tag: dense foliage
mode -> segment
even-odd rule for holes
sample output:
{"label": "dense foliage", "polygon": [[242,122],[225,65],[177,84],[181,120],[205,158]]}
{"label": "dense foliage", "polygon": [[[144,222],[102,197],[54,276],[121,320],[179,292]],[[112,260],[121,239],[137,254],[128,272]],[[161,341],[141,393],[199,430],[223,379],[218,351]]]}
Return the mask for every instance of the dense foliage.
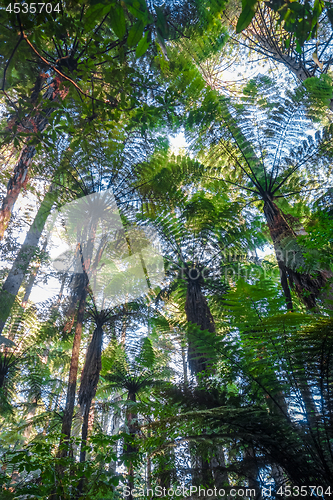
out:
{"label": "dense foliage", "polygon": [[[35,3],[0,1],[1,164],[0,179],[0,498],[66,500],[134,498],[200,498],[199,487],[211,498],[262,498],[313,497],[329,498],[333,493],[333,280],[332,89],[333,11],[329,1],[169,0],[163,4],[142,0],[62,0],[42,10]],[[175,146],[182,136],[186,141],[181,149]]]}

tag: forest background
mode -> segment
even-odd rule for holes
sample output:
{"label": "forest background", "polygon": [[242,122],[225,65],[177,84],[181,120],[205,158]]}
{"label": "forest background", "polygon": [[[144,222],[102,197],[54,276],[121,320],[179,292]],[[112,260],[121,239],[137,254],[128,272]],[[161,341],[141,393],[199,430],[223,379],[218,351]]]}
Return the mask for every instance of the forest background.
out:
{"label": "forest background", "polygon": [[[1,251],[0,332],[0,499],[114,499],[155,498],[158,485],[166,498],[174,498],[177,487],[190,489],[195,499],[200,486],[212,492],[211,498],[226,498],[235,487],[239,498],[329,497],[333,494],[332,321],[333,188],[332,184],[333,36],[333,6],[327,1],[194,0],[157,2],[141,0],[84,0],[44,3],[0,1],[1,168],[0,247]],[[184,137],[184,149],[173,147],[174,138]]]}

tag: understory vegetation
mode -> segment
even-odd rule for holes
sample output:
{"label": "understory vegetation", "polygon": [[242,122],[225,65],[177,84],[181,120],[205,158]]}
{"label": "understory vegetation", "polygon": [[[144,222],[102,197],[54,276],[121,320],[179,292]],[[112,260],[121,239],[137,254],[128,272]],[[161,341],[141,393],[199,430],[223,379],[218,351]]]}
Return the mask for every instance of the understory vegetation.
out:
{"label": "understory vegetation", "polygon": [[149,0],[72,0],[43,4],[0,0],[0,253],[0,500],[38,499],[61,500],[176,498],[330,498],[333,493],[333,138],[333,7],[327,1],[176,0],[154,3]]}

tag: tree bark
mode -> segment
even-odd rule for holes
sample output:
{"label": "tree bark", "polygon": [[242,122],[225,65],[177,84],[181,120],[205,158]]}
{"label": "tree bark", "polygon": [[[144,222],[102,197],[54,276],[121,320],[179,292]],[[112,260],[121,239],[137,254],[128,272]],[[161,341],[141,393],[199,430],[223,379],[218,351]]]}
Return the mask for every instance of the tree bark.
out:
{"label": "tree bark", "polygon": [[229,482],[228,474],[226,468],[224,452],[222,445],[217,445],[216,455],[211,459],[210,463],[213,470],[214,485],[218,490],[226,486]]}
{"label": "tree bark", "polygon": [[[129,433],[131,435],[134,437],[137,431],[137,424],[138,416],[136,412],[133,412],[131,407],[126,411],[126,416]],[[128,497],[129,500],[133,500],[132,490],[134,489],[134,469],[133,464],[131,459],[128,466],[128,486],[130,490],[130,494]],[[131,444],[129,444],[124,447],[125,452],[130,455],[135,453],[138,451],[136,447]],[[127,400],[132,402],[136,402],[136,394],[129,392],[128,395]]]}
{"label": "tree bark", "polygon": [[[194,280],[189,277],[188,280],[185,308],[186,317],[188,322],[194,324],[198,325],[201,330],[207,330],[213,333],[215,332],[215,324],[206,299],[203,295],[201,289],[202,284],[200,280]],[[188,340],[188,359],[190,368],[193,373],[197,374],[206,369],[208,360],[205,356],[199,355],[195,346],[195,338],[189,331]]]}
{"label": "tree bark", "polygon": [[[22,307],[25,308],[27,307],[28,301],[33,287],[40,267],[41,262],[39,261],[37,262],[33,268],[30,273],[29,279],[27,284],[25,288],[24,296],[22,300]],[[45,240],[42,248],[42,252],[46,251],[47,244],[47,240]]]}
{"label": "tree bark", "polygon": [[[86,405],[84,409],[83,422],[82,426],[81,439],[80,461],[81,463],[85,461],[86,457],[86,452],[85,447],[87,443],[88,430],[89,426],[89,417],[92,399],[88,400]],[[80,490],[82,491],[82,487],[83,485],[82,483]]]}
{"label": "tree bark", "polygon": [[[185,306],[186,317],[188,322],[194,324],[198,325],[201,330],[207,330],[213,334],[215,331],[215,323],[206,299],[203,294],[201,288],[203,284],[203,280],[198,271],[194,275],[199,279],[192,279],[190,274],[193,269],[188,272],[187,287],[187,292]],[[194,486],[205,485],[206,487],[211,486],[213,481],[212,466],[209,460],[202,457],[193,446],[190,446],[192,477],[192,483]],[[207,369],[209,358],[201,353],[198,353],[195,343],[196,338],[190,330],[188,336],[188,360],[191,371],[197,376],[203,371]]]}
{"label": "tree bark", "polygon": [[[29,168],[36,151],[35,146],[28,143],[23,149],[14,168],[14,174],[10,179],[7,186],[7,193],[2,201],[0,212],[0,240],[2,239],[9,222],[14,205],[22,189],[26,187],[29,179]],[[40,133],[44,131],[48,125],[50,116],[56,108],[51,106],[42,112],[37,113],[34,117],[29,120],[29,127],[32,132],[36,133]],[[61,79],[56,76],[43,96],[43,100],[56,101],[60,97],[63,99],[67,94],[68,90],[60,90]],[[28,125],[24,123],[23,131],[26,132]]]}
{"label": "tree bark", "polygon": [[[63,436],[60,444],[64,443],[64,444],[68,443],[70,438],[72,421],[74,409],[76,389],[79,356],[82,332],[87,292],[87,287],[85,286],[82,293],[79,304],[73,344],[71,361],[68,381],[68,385],[66,403],[62,424],[62,431]],[[67,455],[67,449],[63,449],[59,451],[59,456],[63,457]]]}
{"label": "tree bark", "polygon": [[69,302],[66,309],[65,314],[67,318],[64,328],[65,333],[70,332],[73,326],[75,318],[75,313],[76,307],[82,293],[84,285],[84,275],[81,273],[77,273],[72,276],[70,283],[70,293]]}
{"label": "tree bark", "polygon": [[292,305],[290,289],[293,289],[308,309],[315,309],[317,300],[322,294],[327,279],[324,272],[318,271],[315,277],[305,272],[300,272],[296,270],[301,267],[305,268],[305,261],[303,256],[301,247],[297,244],[297,236],[287,220],[288,216],[283,213],[272,200],[266,200],[264,204],[264,213],[273,242],[277,260],[281,273],[281,282],[285,295],[287,308],[292,311]]}
{"label": "tree bark", "polygon": [[103,330],[101,325],[97,325],[87,351],[85,363],[82,373],[79,394],[79,403],[82,409],[84,407],[84,415],[82,429],[82,439],[80,457],[80,462],[84,462],[86,454],[84,447],[86,446],[88,431],[88,422],[91,403],[96,393],[101,367],[101,350],[102,346]]}
{"label": "tree bark", "polygon": [[[121,415],[120,409],[116,406],[115,406],[113,411],[111,429],[111,434],[112,436],[118,434],[119,432],[120,425]],[[117,460],[110,462],[109,469],[109,471],[113,471],[114,473],[116,472]],[[116,456],[117,456],[118,447],[116,442],[113,447],[113,450]],[[115,402],[120,401],[121,401],[121,398],[117,393],[114,399]]]}
{"label": "tree bark", "polygon": [[21,286],[25,275],[31,261],[36,251],[47,218],[51,210],[55,196],[52,184],[40,206],[33,223],[30,227],[28,232],[8,275],[0,293],[0,300],[2,312],[0,323],[0,334],[1,334],[13,304]]}
{"label": "tree bark", "polygon": [[260,483],[258,479],[259,475],[259,468],[256,456],[255,451],[252,447],[244,449],[244,458],[246,462],[248,485],[249,489],[255,489],[256,494],[255,499],[258,500],[261,498],[261,494]]}

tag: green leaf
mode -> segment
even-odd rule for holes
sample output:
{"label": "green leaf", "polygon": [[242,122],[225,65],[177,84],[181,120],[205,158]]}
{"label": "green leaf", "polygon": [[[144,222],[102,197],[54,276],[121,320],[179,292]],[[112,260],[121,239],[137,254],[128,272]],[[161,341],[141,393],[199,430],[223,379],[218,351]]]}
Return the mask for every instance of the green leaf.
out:
{"label": "green leaf", "polygon": [[298,40],[296,42],[296,52],[300,54],[302,53],[302,48]]}
{"label": "green leaf", "polygon": [[129,32],[127,43],[129,47],[135,46],[139,41],[141,38],[143,33],[144,25],[142,21],[138,20],[132,27]]}
{"label": "green leaf", "polygon": [[127,6],[128,11],[132,14],[138,19],[142,20],[143,21],[145,25],[149,23],[149,14],[146,3],[144,0],[125,0],[126,8]]}
{"label": "green leaf", "polygon": [[242,5],[243,3],[243,8],[240,16],[238,20],[236,28],[236,32],[239,33],[245,29],[249,25],[255,14],[258,3],[257,0],[243,0]]}
{"label": "green leaf", "polygon": [[149,43],[148,38],[149,32],[146,32],[146,33],[143,38],[139,41],[136,51],[136,57],[141,57],[147,50],[149,46]]}
{"label": "green leaf", "polygon": [[124,12],[121,6],[120,5],[116,5],[111,7],[110,14],[110,21],[112,29],[119,39],[123,38],[126,32],[126,22]]}
{"label": "green leaf", "polygon": [[98,3],[88,8],[88,9],[85,15],[85,28],[86,30],[90,30],[95,26],[97,19],[100,19],[105,16],[110,9],[112,9],[110,5],[106,6],[102,3]]}
{"label": "green leaf", "polygon": [[156,6],[154,6],[157,16],[156,26],[159,30],[161,34],[164,39],[167,39],[168,37],[169,32],[167,23],[164,14],[163,8]]}

